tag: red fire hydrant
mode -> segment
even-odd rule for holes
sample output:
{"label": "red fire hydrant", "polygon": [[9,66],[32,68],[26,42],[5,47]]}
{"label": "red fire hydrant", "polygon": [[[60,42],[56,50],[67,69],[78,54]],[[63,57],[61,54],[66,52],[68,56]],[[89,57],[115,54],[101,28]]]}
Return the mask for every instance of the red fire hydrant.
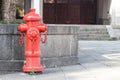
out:
{"label": "red fire hydrant", "polygon": [[[40,46],[40,39],[41,41],[41,42],[45,43],[47,36],[47,26],[44,24],[39,24],[40,20],[41,22],[41,17],[37,14],[35,13],[35,9],[32,8],[30,12],[24,16],[23,20],[27,23],[25,24],[20,24],[18,27],[18,29],[21,33],[25,33],[26,41],[26,52],[25,50],[26,63],[23,67],[23,71],[26,72],[32,72],[30,71],[38,72],[42,72],[44,69],[45,68],[41,65],[40,60],[41,55]],[[44,37],[44,39],[41,38],[41,33],[44,32],[45,32]],[[21,40],[22,36],[20,38],[20,43],[22,44],[23,41]]]}

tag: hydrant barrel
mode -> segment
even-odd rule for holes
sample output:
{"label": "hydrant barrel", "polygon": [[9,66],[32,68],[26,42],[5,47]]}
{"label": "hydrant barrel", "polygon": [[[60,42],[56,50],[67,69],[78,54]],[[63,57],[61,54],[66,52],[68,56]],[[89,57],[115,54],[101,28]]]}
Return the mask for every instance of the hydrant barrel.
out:
{"label": "hydrant barrel", "polygon": [[[46,34],[47,30],[47,26],[45,24],[41,24],[39,23],[41,19],[41,17],[37,14],[35,13],[35,9],[30,9],[31,11],[29,13],[25,15],[23,19],[25,20],[26,24],[20,24],[18,27],[18,29],[20,32],[25,34],[26,40],[25,54],[26,62],[24,66],[23,67],[23,71],[26,72],[30,72],[32,71],[37,72],[41,72],[45,69],[44,68],[41,63],[40,60],[41,62],[41,54],[40,45],[41,37],[40,35],[45,32]],[[45,40],[46,38],[47,33],[45,36]]]}

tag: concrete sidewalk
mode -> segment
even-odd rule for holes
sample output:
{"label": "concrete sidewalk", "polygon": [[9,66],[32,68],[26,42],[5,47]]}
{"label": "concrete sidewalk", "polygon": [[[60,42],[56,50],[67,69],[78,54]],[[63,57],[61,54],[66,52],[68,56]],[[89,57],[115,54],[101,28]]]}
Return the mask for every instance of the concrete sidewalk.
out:
{"label": "concrete sidewalk", "polygon": [[19,72],[17,72],[9,74],[0,75],[0,80],[120,80],[120,75],[119,77],[120,71],[120,41],[79,41],[79,51],[78,49],[79,55],[79,60],[80,64],[71,66],[61,67],[45,69],[44,73],[43,74],[39,74],[31,75],[25,73]]}

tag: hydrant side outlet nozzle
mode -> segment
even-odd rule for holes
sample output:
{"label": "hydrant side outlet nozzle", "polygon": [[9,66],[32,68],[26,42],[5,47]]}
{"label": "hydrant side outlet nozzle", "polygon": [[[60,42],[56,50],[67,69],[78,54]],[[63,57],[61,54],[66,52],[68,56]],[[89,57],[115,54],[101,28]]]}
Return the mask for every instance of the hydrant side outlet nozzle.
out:
{"label": "hydrant side outlet nozzle", "polygon": [[47,26],[45,25],[47,24],[42,24],[38,26],[38,28],[40,32],[44,32],[48,30]]}
{"label": "hydrant side outlet nozzle", "polygon": [[44,68],[40,62],[41,58],[40,42],[41,40],[41,42],[43,41],[40,35],[41,35],[41,33],[45,32],[46,35],[45,36],[44,42],[45,42],[47,38],[46,39],[47,35],[46,33],[47,31],[47,26],[45,24],[41,24],[39,23],[41,19],[41,17],[37,14],[35,13],[35,9],[32,8],[29,13],[25,15],[23,19],[25,20],[26,24],[21,24],[18,26],[18,30],[23,33],[24,33],[26,38],[26,42],[25,45],[26,43],[25,50],[26,63],[23,67],[23,71],[26,72],[30,72],[32,71],[37,72],[41,72],[45,69]]}
{"label": "hydrant side outlet nozzle", "polygon": [[27,31],[28,27],[26,24],[21,24],[18,26],[18,30],[21,32],[23,32]]}

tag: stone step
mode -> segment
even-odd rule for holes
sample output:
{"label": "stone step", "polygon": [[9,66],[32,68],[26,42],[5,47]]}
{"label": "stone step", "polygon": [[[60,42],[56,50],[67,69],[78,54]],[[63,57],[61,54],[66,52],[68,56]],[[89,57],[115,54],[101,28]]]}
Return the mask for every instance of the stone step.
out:
{"label": "stone step", "polygon": [[107,31],[107,29],[105,25],[96,25],[92,26],[88,26],[90,27],[86,26],[83,26],[79,28],[79,32],[78,39],[81,40],[110,40],[110,37]]}
{"label": "stone step", "polygon": [[95,28],[81,28],[83,29],[79,28],[79,30],[86,30],[84,31],[89,30],[87,31],[91,30],[89,31],[93,30],[91,31],[100,30],[106,30],[106,28],[100,28],[102,29],[98,28],[99,29]]}
{"label": "stone step", "polygon": [[110,38],[106,37],[79,37],[79,40],[112,40]]}
{"label": "stone step", "polygon": [[94,27],[89,28],[91,27],[81,27],[78,29],[83,30],[85,29],[90,30],[94,30],[95,28],[95,30],[99,29],[97,30],[101,29],[105,30],[107,28],[105,27],[100,27],[102,28]]}
{"label": "stone step", "polygon": [[77,25],[81,28],[79,29],[85,28],[89,28],[87,29],[91,28],[90,29],[92,28],[101,29],[106,27],[106,25]]}
{"label": "stone step", "polygon": [[120,25],[112,25],[112,28],[115,29],[120,29]]}
{"label": "stone step", "polygon": [[101,31],[80,31],[79,33],[80,35],[85,34],[108,34],[108,32],[107,31],[103,31],[99,30]]}
{"label": "stone step", "polygon": [[102,35],[98,34],[100,35],[77,35],[80,37],[89,37],[87,38],[92,37],[109,37],[109,35]]}
{"label": "stone step", "polygon": [[79,39],[84,38],[95,38],[93,39],[97,38],[101,38],[102,40],[102,38],[111,39],[108,37],[100,37],[90,36],[92,37],[82,36],[84,37],[79,37]]}

